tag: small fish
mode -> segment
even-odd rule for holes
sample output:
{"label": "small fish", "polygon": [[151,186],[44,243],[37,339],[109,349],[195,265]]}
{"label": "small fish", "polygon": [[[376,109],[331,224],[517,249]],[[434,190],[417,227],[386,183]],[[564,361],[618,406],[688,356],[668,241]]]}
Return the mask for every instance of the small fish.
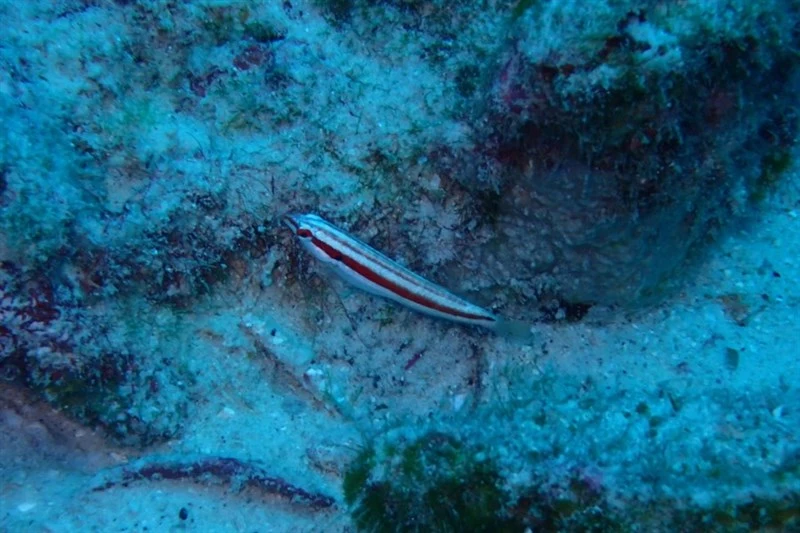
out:
{"label": "small fish", "polygon": [[418,312],[464,324],[484,327],[500,333],[509,333],[515,336],[528,336],[529,326],[504,320],[490,311],[467,301],[414,273],[368,245],[314,214],[292,214],[284,216],[284,221],[308,251],[316,258],[332,267],[338,275],[353,285],[369,293],[392,300]]}

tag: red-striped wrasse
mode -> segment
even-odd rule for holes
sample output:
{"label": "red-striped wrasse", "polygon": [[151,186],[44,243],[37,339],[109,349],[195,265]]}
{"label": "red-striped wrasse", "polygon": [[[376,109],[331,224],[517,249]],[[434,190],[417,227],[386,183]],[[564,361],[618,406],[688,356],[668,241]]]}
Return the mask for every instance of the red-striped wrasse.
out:
{"label": "red-striped wrasse", "polygon": [[485,327],[498,332],[527,335],[529,327],[513,322],[507,322],[490,311],[467,301],[414,273],[368,245],[314,214],[291,214],[284,217],[285,222],[298,238],[307,251],[324,263],[331,266],[339,276],[351,284],[369,293],[389,299],[416,311],[432,316],[470,325]]}

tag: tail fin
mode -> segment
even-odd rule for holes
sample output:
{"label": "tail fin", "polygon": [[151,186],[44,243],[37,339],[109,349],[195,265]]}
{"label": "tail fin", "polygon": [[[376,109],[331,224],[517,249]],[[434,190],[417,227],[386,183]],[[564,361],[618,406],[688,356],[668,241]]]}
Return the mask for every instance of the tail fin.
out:
{"label": "tail fin", "polygon": [[534,335],[532,331],[532,324],[517,320],[511,320],[500,318],[493,329],[498,335],[508,338],[517,340],[525,343],[534,341]]}

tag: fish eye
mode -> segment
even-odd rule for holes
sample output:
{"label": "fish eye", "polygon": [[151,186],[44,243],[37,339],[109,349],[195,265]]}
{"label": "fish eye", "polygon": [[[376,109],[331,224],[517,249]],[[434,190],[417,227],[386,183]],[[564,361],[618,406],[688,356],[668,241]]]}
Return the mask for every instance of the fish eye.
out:
{"label": "fish eye", "polygon": [[300,238],[305,239],[311,239],[312,237],[312,233],[310,230],[301,228],[296,231],[296,235]]}

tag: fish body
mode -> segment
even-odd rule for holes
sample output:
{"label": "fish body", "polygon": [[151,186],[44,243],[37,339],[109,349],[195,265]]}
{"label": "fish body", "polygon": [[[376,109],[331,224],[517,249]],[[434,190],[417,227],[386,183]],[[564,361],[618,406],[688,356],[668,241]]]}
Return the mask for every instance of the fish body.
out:
{"label": "fish body", "polygon": [[331,266],[338,275],[351,284],[369,293],[392,300],[411,309],[432,316],[460,323],[498,330],[505,322],[492,312],[474,304],[448,291],[444,288],[416,274],[385,255],[314,214],[292,214],[284,217],[285,223],[294,233],[308,252],[319,260]]}

